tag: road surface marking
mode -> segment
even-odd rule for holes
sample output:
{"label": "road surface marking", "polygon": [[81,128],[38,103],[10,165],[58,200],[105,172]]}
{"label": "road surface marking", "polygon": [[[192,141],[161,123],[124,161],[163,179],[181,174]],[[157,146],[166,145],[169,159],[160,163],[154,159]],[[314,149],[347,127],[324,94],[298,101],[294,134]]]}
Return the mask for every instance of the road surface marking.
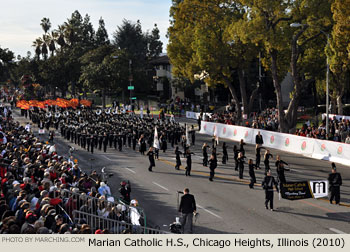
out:
{"label": "road surface marking", "polygon": [[116,159],[111,159],[104,155],[100,155],[110,161],[114,162],[118,160]]}
{"label": "road surface marking", "polygon": [[114,161],[113,160],[104,155],[100,155],[102,156],[108,160],[110,161]]}
{"label": "road surface marking", "polygon": [[163,189],[167,191],[169,191],[167,188],[155,182],[151,182],[154,184]]}
{"label": "road surface marking", "polygon": [[136,174],[136,172],[128,168],[124,168],[131,172],[135,174]]}
{"label": "road surface marking", "polygon": [[333,228],[329,228],[329,230],[338,234],[346,234],[346,233],[337,229]]}
{"label": "road surface marking", "polygon": [[214,213],[209,210],[208,210],[201,206],[197,204],[197,206],[210,214],[218,218],[222,219],[222,217]]}

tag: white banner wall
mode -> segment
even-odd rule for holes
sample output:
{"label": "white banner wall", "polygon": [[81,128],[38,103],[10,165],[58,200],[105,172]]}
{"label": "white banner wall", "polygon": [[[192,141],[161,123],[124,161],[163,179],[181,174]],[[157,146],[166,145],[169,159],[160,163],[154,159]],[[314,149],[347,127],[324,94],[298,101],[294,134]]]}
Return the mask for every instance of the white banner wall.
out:
{"label": "white banner wall", "polygon": [[334,142],[325,140],[315,140],[314,150],[313,155],[314,158],[331,161],[334,162],[341,163],[345,165],[350,165],[350,145],[348,144],[338,142]]}
{"label": "white banner wall", "polygon": [[224,138],[236,141],[240,141],[242,139],[249,144],[255,144],[255,137],[259,131],[263,138],[264,142],[263,147],[278,149],[280,150],[302,155],[322,160],[328,160],[334,162],[341,163],[345,165],[350,165],[350,145],[336,142],[321,140],[276,132],[256,129],[238,126],[215,123],[202,121],[201,129],[200,133],[212,136],[215,134],[220,138]]}
{"label": "white banner wall", "polygon": [[[337,120],[344,120],[342,119],[350,120],[350,116],[341,115],[333,114],[329,114],[329,118],[332,119],[335,117]],[[327,114],[325,113],[323,113],[322,116],[322,120],[324,120],[326,118]]]}

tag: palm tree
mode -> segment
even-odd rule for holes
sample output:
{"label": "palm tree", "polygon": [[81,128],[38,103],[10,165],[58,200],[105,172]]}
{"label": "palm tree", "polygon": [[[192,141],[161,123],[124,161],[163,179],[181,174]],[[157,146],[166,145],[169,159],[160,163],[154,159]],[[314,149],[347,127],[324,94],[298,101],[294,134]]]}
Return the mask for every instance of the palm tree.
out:
{"label": "palm tree", "polygon": [[50,38],[49,40],[49,35],[43,35],[43,42],[41,50],[42,55],[43,55],[45,61],[47,59],[48,51],[47,45],[49,44]]}
{"label": "palm tree", "polygon": [[52,31],[51,34],[50,36],[49,34],[49,51],[51,52],[51,56],[55,55],[54,54],[55,49],[56,51],[56,42],[58,37],[58,33],[56,31]]}
{"label": "palm tree", "polygon": [[39,59],[40,61],[40,56],[42,52],[41,48],[43,43],[43,41],[41,37],[37,38],[34,42],[33,40],[33,45],[31,46],[35,47],[35,53],[38,61]]}
{"label": "palm tree", "polygon": [[45,35],[46,35],[48,31],[49,31],[51,27],[51,23],[49,19],[50,18],[46,18],[44,17],[41,21],[40,26],[41,24],[43,31],[44,29]]}

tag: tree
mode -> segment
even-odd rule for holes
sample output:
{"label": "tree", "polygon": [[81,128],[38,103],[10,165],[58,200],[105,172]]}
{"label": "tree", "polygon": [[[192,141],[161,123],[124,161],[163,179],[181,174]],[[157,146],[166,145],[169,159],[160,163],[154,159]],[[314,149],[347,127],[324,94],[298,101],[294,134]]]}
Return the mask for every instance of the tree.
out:
{"label": "tree", "polygon": [[142,31],[141,24],[139,20],[135,23],[124,19],[122,25],[118,26],[116,31],[113,35],[114,39],[114,43],[117,47],[126,52],[129,57],[134,62],[145,62],[146,57],[147,53],[147,39],[145,35]]}
{"label": "tree", "polygon": [[[343,115],[343,109],[342,98],[346,90],[349,86],[350,72],[350,47],[348,39],[350,35],[350,23],[348,22],[348,18],[350,15],[350,11],[348,7],[350,4],[350,0],[334,0],[332,4],[331,8],[333,15],[334,26],[331,32],[330,41],[329,47],[327,51],[327,54],[329,58],[330,69],[332,74],[333,85],[330,85],[332,90],[333,95],[331,97],[336,101],[338,109],[338,114]],[[335,109],[335,105],[331,107]]]}
{"label": "tree", "polygon": [[[142,30],[141,24],[139,20],[135,23],[124,19],[122,25],[118,26],[116,30],[113,35],[113,45],[121,51],[122,53],[120,60],[122,60],[124,64],[121,64],[126,71],[122,71],[122,75],[121,77],[122,83],[122,87],[126,87],[131,79],[135,87],[134,93],[138,93],[143,94],[150,91],[149,90],[152,84],[152,76],[148,75],[149,70],[152,70],[148,63],[148,59],[147,56],[149,55],[148,44],[149,41],[147,33],[143,33]],[[156,38],[153,38],[153,41],[156,42]],[[130,65],[130,74],[128,68]]]}
{"label": "tree", "polygon": [[42,52],[41,47],[43,43],[43,39],[42,41],[41,37],[38,38],[34,41],[32,46],[35,47],[35,53],[38,61],[40,60],[40,56]]}
{"label": "tree", "polygon": [[3,81],[7,81],[10,76],[10,70],[12,66],[12,62],[15,57],[13,52],[11,51],[7,48],[4,49],[0,47],[0,82]]}
{"label": "tree", "polygon": [[106,45],[110,44],[107,31],[105,27],[105,23],[101,16],[101,18],[99,20],[99,26],[96,33],[96,44],[97,46]]}
{"label": "tree", "polygon": [[[243,108],[243,113],[248,114],[252,108],[253,101],[257,93],[257,88],[251,88],[246,82],[246,78],[245,73],[258,53],[254,44],[242,43],[233,24],[243,17],[244,9],[238,4],[232,1],[207,0],[205,1],[185,1],[174,1],[170,12],[173,18],[171,26],[168,31],[169,43],[167,50],[174,69],[174,74],[178,76],[184,76],[194,82],[194,76],[200,75],[205,72],[208,76],[203,80],[213,87],[218,84],[222,84],[228,87],[236,106],[237,115],[236,119],[241,120],[241,110],[240,99],[241,97]],[[250,92],[250,99],[248,99],[248,89]],[[238,78],[238,82],[234,83],[236,78]]]}
{"label": "tree", "polygon": [[55,51],[56,51],[56,44],[58,37],[58,33],[56,31],[52,31],[50,36],[49,37],[49,51],[51,52],[51,56],[53,56]]}
{"label": "tree", "polygon": [[51,27],[51,23],[49,19],[49,18],[44,17],[41,21],[40,25],[41,25],[43,30],[45,34],[46,35],[48,31],[49,31]]}
{"label": "tree", "polygon": [[114,48],[108,45],[105,45],[89,51],[81,57],[81,61],[83,65],[82,69],[82,73],[80,77],[79,82],[88,87],[93,88],[101,89],[103,96],[102,103],[104,109],[106,105],[105,99],[106,93],[106,89],[111,89],[111,73],[109,63],[113,49]]}
{"label": "tree", "polygon": [[147,55],[149,59],[153,59],[159,56],[162,52],[162,48],[163,44],[160,40],[159,30],[157,26],[157,24],[155,24],[153,29],[152,30],[151,35],[150,33],[147,37],[148,41],[148,55]]}

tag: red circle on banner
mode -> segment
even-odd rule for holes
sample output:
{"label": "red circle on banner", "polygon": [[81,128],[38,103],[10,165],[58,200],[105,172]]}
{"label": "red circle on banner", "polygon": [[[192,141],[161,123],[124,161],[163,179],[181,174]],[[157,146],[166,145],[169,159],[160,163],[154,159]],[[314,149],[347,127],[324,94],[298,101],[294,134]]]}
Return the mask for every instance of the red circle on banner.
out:
{"label": "red circle on banner", "polygon": [[343,150],[342,146],[339,146],[337,150],[337,152],[340,156],[342,154]]}
{"label": "red circle on banner", "polygon": [[324,144],[322,144],[321,147],[321,151],[324,151],[326,149],[326,145]]}
{"label": "red circle on banner", "polygon": [[306,149],[307,145],[306,141],[303,141],[302,146],[301,144],[301,149],[304,150]]}
{"label": "red circle on banner", "polygon": [[286,138],[285,142],[285,146],[288,147],[290,143],[290,142],[289,138]]}
{"label": "red circle on banner", "polygon": [[247,130],[245,133],[245,138],[248,137],[248,133],[249,134]]}
{"label": "red circle on banner", "polygon": [[226,134],[226,127],[224,127],[223,130],[223,134]]}
{"label": "red circle on banner", "polygon": [[234,136],[238,135],[237,134],[237,129],[234,129]]}
{"label": "red circle on banner", "polygon": [[273,134],[270,138],[270,143],[273,144],[275,139],[274,138]]}
{"label": "red circle on banner", "polygon": [[207,125],[204,125],[203,129],[204,127],[204,131],[205,129],[206,131]]}

